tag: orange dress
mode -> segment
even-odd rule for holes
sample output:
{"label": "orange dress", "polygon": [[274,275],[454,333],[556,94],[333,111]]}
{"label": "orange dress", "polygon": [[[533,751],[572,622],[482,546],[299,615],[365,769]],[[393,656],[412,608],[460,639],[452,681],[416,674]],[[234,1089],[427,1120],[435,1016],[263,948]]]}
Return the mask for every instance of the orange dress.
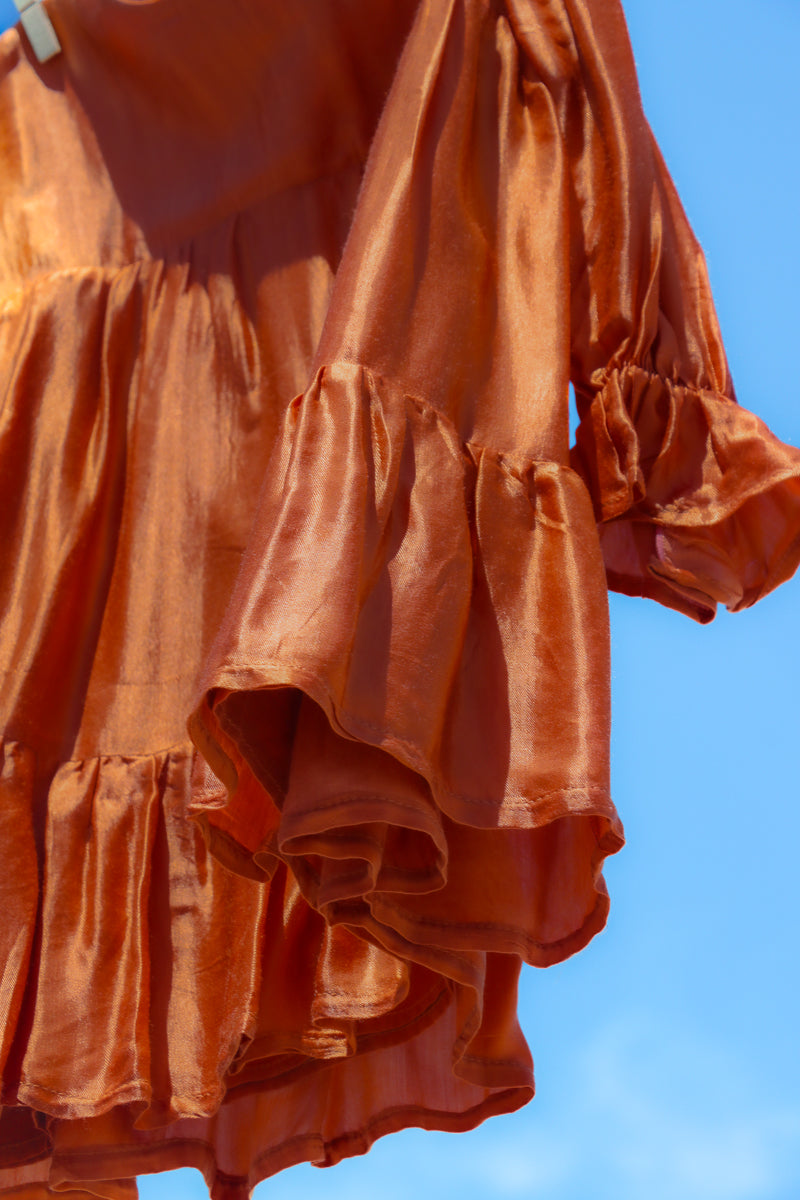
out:
{"label": "orange dress", "polygon": [[[800,456],[736,403],[703,262],[643,114],[618,0],[152,0],[47,0],[62,53],[41,64],[17,28],[0,36],[0,641],[2,760],[0,923],[0,1187],[32,1200],[58,1193],[130,1200],[136,1174],[192,1164],[203,1171],[215,1200],[240,1200],[262,1178],[300,1160],[331,1164],[401,1126],[462,1130],[526,1103],[533,1091],[532,1062],[515,1015],[520,963],[547,966],[578,950],[603,926],[609,905],[600,870],[623,836],[609,793],[608,585],[710,620],[718,602],[739,610],[788,577],[800,561]],[[567,431],[570,379],[582,418],[572,452]]]}

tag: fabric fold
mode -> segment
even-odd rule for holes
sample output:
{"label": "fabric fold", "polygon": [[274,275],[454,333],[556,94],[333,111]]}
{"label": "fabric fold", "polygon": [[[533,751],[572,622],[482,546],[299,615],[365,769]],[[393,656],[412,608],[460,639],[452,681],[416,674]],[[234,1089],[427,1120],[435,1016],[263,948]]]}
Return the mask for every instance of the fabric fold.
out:
{"label": "fabric fold", "polygon": [[[120,1105],[133,1105],[143,1125],[158,1125],[182,1115],[208,1115],[217,1109],[224,1093],[223,1078],[240,1047],[256,1006],[258,936],[263,920],[260,889],[249,881],[229,874],[208,855],[201,836],[184,815],[192,777],[193,747],[184,745],[156,755],[133,757],[110,756],[61,764],[46,789],[46,818],[41,891],[41,934],[35,937],[36,902],[23,906],[25,894],[19,876],[5,911],[14,946],[5,961],[4,1039],[15,1046],[3,1078],[3,1102],[61,1118],[86,1118]],[[3,813],[15,822],[18,842],[30,828],[11,807],[13,781],[25,774],[25,805],[29,811],[34,790],[33,754],[14,747],[6,760],[23,764],[5,791]],[[38,886],[37,854],[29,832],[26,855]],[[15,872],[24,873],[26,854],[15,856]]]}
{"label": "fabric fold", "polygon": [[[41,892],[41,934],[36,936],[36,850],[26,815],[37,790],[35,757],[24,746],[5,746],[4,810],[32,867],[31,905],[17,879],[5,927],[13,935],[3,987],[9,997],[6,1033],[13,1050],[3,1079],[1,1187],[36,1200],[65,1191],[114,1199],[136,1196],[130,1174],[190,1165],[203,1170],[214,1196],[245,1197],[257,1181],[292,1163],[311,1160],[329,1163],[366,1150],[376,1137],[407,1126],[462,1129],[527,1102],[533,1090],[531,1058],[516,1018],[516,982],[521,960],[513,954],[473,953],[425,966],[422,955],[403,955],[356,925],[330,919],[310,905],[289,868],[279,861],[270,880],[257,882],[228,871],[209,855],[188,807],[202,791],[206,768],[189,744],[145,756],[109,756],[63,763],[44,790],[46,815]],[[435,1085],[426,1071],[435,1062]]]}
{"label": "fabric fold", "polygon": [[[450,423],[435,409],[358,365],[336,363],[319,371],[308,391],[290,406],[225,623],[210,660],[214,664],[189,729],[222,782],[194,796],[192,809],[222,860],[246,873],[287,863],[308,901],[333,925],[344,922],[398,955],[463,981],[472,976],[472,955],[500,950],[542,965],[572,953],[602,926],[608,906],[600,873],[602,859],[622,845],[621,828],[608,794],[605,721],[590,702],[607,673],[607,615],[596,586],[601,572],[592,511],[581,480],[568,468],[508,457],[459,441]],[[562,722],[554,696],[568,697],[573,723]],[[485,891],[470,889],[468,875],[487,875]],[[549,602],[538,594],[538,579],[548,579]],[[569,877],[570,888],[551,885]]]}
{"label": "fabric fold", "polygon": [[[1,879],[0,1187],[35,1200],[62,1193],[132,1200],[136,1173],[197,1166],[216,1200],[244,1200],[257,1181],[302,1160],[328,1166],[405,1126],[462,1131],[533,1096],[532,1060],[515,1013],[520,965],[561,962],[602,929],[609,909],[602,864],[623,842],[609,790],[610,679],[607,580],[707,619],[717,599],[741,608],[795,569],[799,459],[726,397],[727,369],[700,256],[644,122],[617,3],[444,0],[271,6],[245,0],[224,13],[210,0],[143,5],[49,1],[64,53],[41,71],[16,31],[0,37],[0,356],[5,368],[0,433],[3,532],[0,838],[15,871]],[[575,460],[568,466],[568,380],[584,408]]]}
{"label": "fabric fold", "polygon": [[630,364],[608,372],[591,398],[584,398],[585,415],[578,428],[572,464],[584,477],[594,499],[610,587],[628,594],[649,596],[702,622],[712,619],[718,602],[735,611],[747,607],[791,576],[800,562],[800,451],[779,441],[757,416],[740,407],[734,399],[708,388],[687,386]]}
{"label": "fabric fold", "polygon": [[0,926],[0,1079],[2,1079],[10,1053],[22,1005],[33,945],[39,893],[38,863],[30,802],[33,791],[34,757],[29,748],[15,742],[0,739],[0,839],[5,861],[11,868],[0,875],[0,910],[4,914]]}
{"label": "fabric fold", "polygon": [[[53,1121],[50,1128],[53,1152],[48,1175],[51,1187],[86,1186],[101,1171],[123,1179],[131,1170],[152,1172],[192,1165],[203,1173],[213,1200],[246,1200],[256,1183],[302,1161],[328,1167],[352,1155],[365,1153],[378,1138],[407,1127],[457,1131],[471,1129],[492,1115],[516,1110],[532,1097],[531,1060],[515,1018],[517,962],[500,958],[488,964],[486,1002],[474,1043],[473,1080],[460,1079],[442,1059],[442,1048],[457,1044],[460,1015],[453,1003],[438,1006],[431,1020],[394,1042],[365,1054],[327,1062],[313,1075],[286,1075],[273,1089],[249,1084],[230,1089],[215,1115],[205,1119],[185,1119],[156,1130],[135,1129],[130,1110],[122,1106],[85,1122]],[[494,1065],[480,1061],[485,1053]]]}

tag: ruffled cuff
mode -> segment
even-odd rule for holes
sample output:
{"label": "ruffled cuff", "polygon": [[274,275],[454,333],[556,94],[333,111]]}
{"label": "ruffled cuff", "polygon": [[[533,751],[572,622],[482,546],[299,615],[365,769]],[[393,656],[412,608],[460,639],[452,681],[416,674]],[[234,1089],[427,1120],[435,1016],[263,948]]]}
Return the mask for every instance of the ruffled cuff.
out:
{"label": "ruffled cuff", "polygon": [[720,393],[672,382],[631,365],[609,372],[579,426],[571,464],[583,476],[594,499],[609,587],[630,595],[647,596],[705,623],[713,618],[718,602],[735,612],[748,606],[791,576],[800,562],[800,451],[781,443],[759,419]]}
{"label": "ruffled cuff", "polygon": [[605,583],[591,507],[581,480],[561,464],[518,461],[461,442],[453,426],[436,410],[355,364],[340,364],[322,369],[306,393],[291,404],[234,597],[189,731],[225,787],[210,785],[193,805],[216,854],[237,871],[272,873],[278,860],[287,862],[311,904],[332,923],[345,922],[392,951],[455,979],[470,974],[469,955],[497,949],[543,965],[578,950],[603,924],[608,902],[600,874],[603,857],[621,846],[621,829],[608,793],[608,639]]}

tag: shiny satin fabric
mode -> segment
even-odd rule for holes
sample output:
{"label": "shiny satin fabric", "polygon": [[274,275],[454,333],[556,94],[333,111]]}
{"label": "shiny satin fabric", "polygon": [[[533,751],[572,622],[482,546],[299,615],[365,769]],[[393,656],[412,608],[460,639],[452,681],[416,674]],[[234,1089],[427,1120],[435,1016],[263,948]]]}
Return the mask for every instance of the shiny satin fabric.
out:
{"label": "shiny satin fabric", "polygon": [[[0,1186],[32,1200],[59,1193],[131,1200],[137,1174],[194,1164],[217,1200],[240,1200],[261,1179],[299,1160],[330,1165],[406,1125],[463,1131],[532,1097],[532,1060],[515,1016],[520,964],[547,966],[579,950],[606,922],[602,861],[623,844],[609,789],[608,585],[710,620],[718,603],[741,609],[788,577],[800,561],[800,456],[736,403],[700,253],[642,114],[623,16],[610,0],[433,0],[424,4],[310,0],[278,7],[255,0],[47,0],[63,54],[40,66],[18,29],[0,37],[0,561],[3,856],[0,1003]],[[568,449],[568,381],[573,380],[581,416],[575,447]]]}

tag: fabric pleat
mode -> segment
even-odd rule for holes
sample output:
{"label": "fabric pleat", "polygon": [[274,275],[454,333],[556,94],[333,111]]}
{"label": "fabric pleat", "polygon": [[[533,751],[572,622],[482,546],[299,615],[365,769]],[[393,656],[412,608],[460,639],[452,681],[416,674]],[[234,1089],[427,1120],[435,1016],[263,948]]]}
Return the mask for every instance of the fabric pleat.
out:
{"label": "fabric pleat", "polygon": [[[207,1115],[215,1110],[223,1095],[222,1076],[236,1054],[255,1005],[261,892],[250,881],[231,875],[207,855],[203,840],[184,815],[191,788],[193,747],[181,747],[164,754],[139,758],[105,758],[62,764],[48,790],[39,935],[24,1006],[17,1000],[19,1075],[15,1084],[7,1073],[4,1103],[14,1102],[64,1118],[88,1117],[119,1104],[140,1104],[150,1122],[180,1115]],[[16,931],[16,947],[32,943],[37,906],[20,904],[24,894],[18,884],[9,898],[9,929]],[[36,861],[32,833],[17,813],[16,837],[23,844],[15,862]],[[29,814],[31,770],[19,782],[21,799],[24,785]],[[22,950],[8,960],[7,975],[22,957]],[[205,1018],[217,1005],[220,1009],[212,1026]],[[9,1011],[4,1028],[13,1033],[15,1024]]]}

